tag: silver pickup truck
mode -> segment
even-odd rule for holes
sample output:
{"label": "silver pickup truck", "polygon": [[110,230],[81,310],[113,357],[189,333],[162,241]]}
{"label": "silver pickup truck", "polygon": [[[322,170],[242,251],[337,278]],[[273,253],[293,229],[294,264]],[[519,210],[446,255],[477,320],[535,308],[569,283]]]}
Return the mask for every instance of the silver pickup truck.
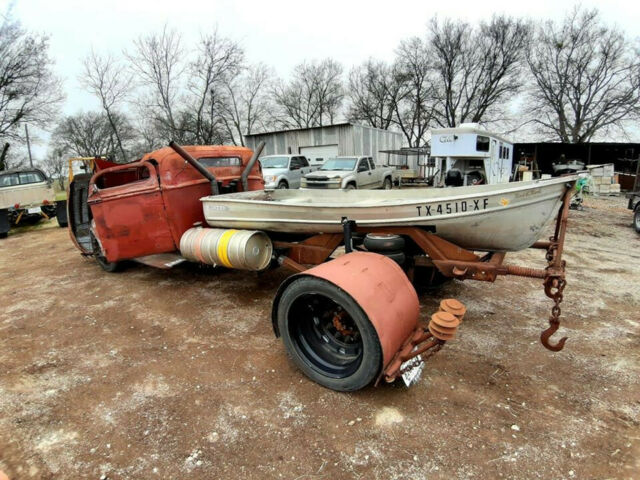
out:
{"label": "silver pickup truck", "polygon": [[328,159],[316,172],[305,175],[302,180],[301,187],[312,189],[373,189],[377,188],[392,189],[393,168],[376,165],[371,157],[345,156]]}
{"label": "silver pickup truck", "polygon": [[311,167],[305,156],[299,155],[270,155],[259,158],[265,183],[264,189],[276,189],[299,188],[303,175],[307,174],[317,169],[319,167]]}

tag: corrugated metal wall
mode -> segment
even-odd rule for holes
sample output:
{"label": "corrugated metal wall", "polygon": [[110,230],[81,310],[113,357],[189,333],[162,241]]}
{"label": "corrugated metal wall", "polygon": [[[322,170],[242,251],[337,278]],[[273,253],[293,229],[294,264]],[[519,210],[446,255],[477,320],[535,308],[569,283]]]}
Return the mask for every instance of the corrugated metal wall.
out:
{"label": "corrugated metal wall", "polygon": [[402,148],[403,138],[401,133],[383,130],[359,125],[342,124],[333,126],[319,127],[301,130],[285,131],[245,136],[245,143],[248,147],[254,149],[262,140],[266,143],[263,155],[300,153],[300,147],[338,145],[339,155],[369,155],[374,157],[378,163],[386,162],[386,155],[378,155],[379,150],[398,149]]}

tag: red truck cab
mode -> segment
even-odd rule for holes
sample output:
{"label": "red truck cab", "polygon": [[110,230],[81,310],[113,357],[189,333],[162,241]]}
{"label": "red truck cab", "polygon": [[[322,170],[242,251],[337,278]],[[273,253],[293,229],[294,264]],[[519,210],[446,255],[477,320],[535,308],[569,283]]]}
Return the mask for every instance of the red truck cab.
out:
{"label": "red truck cab", "polygon": [[138,161],[120,165],[103,161],[93,163],[90,172],[74,176],[69,186],[68,212],[70,233],[73,241],[83,254],[95,256],[103,268],[108,269],[122,260],[178,251],[181,235],[196,223],[205,221],[200,198],[216,193],[229,193],[238,191],[263,189],[264,185],[259,165],[250,149],[236,146],[175,146],[167,147],[146,154]]}

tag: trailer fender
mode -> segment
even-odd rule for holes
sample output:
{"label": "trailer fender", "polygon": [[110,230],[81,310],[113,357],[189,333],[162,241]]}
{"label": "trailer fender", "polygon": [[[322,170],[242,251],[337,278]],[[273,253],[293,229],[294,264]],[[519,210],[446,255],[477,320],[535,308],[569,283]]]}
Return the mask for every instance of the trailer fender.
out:
{"label": "trailer fender", "polygon": [[272,311],[272,321],[275,335],[279,338],[278,319],[278,307],[283,294],[292,283],[303,277],[316,277],[324,280],[347,293],[363,311],[375,330],[379,340],[383,355],[381,368],[389,363],[403,343],[417,327],[419,316],[419,301],[415,289],[401,268],[392,260],[382,255],[365,252],[354,252],[343,255],[336,259],[319,265],[299,274],[290,277],[281,284],[275,296]]}

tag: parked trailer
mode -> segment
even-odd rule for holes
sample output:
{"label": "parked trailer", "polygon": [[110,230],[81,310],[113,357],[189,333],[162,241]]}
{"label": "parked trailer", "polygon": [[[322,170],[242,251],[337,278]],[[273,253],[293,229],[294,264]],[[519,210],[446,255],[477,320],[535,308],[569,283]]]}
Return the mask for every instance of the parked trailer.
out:
{"label": "parked trailer", "polygon": [[[225,201],[211,204],[211,199],[234,199],[234,195],[216,197],[217,193],[260,190],[262,179],[250,151],[236,147],[180,147],[172,143],[172,147],[149,154],[133,164],[99,170],[83,183],[89,192],[83,197],[77,195],[76,177],[70,186],[70,200],[90,217],[87,226],[90,243],[79,240],[77,214],[70,215],[70,234],[85,255],[94,255],[106,270],[124,260],[135,260],[165,269],[187,260],[253,271],[283,266],[295,272],[280,287],[273,302],[272,321],[275,334],[281,337],[293,361],[306,375],[327,388],[342,391],[358,390],[372,383],[391,382],[401,377],[410,383],[416,379],[424,361],[453,338],[466,309],[463,304],[449,298],[426,324],[419,319],[417,295],[413,285],[434,285],[451,278],[494,282],[500,274],[542,279],[545,293],[554,302],[548,328],[541,333],[541,342],[548,350],[561,351],[567,337],[555,343],[550,338],[559,328],[561,298],[565,287],[565,263],[562,259],[569,204],[575,177],[551,181],[554,200],[547,206],[556,212],[554,235],[547,241],[528,240],[512,249],[534,248],[546,251],[547,268],[541,269],[505,264],[505,250],[493,249],[478,254],[471,245],[461,245],[456,237],[443,238],[427,224],[378,224],[345,217],[325,232],[296,230],[212,228],[204,227],[205,216],[199,198],[208,202],[207,211],[229,211]],[[505,193],[486,203],[490,209],[524,198],[522,205],[548,200],[544,181],[520,190],[512,197]],[[239,158],[238,165],[222,167],[214,158]],[[344,247],[346,254],[331,259],[338,248]],[[149,176],[141,175],[140,168],[149,170]],[[467,200],[474,205],[473,195]]]}

